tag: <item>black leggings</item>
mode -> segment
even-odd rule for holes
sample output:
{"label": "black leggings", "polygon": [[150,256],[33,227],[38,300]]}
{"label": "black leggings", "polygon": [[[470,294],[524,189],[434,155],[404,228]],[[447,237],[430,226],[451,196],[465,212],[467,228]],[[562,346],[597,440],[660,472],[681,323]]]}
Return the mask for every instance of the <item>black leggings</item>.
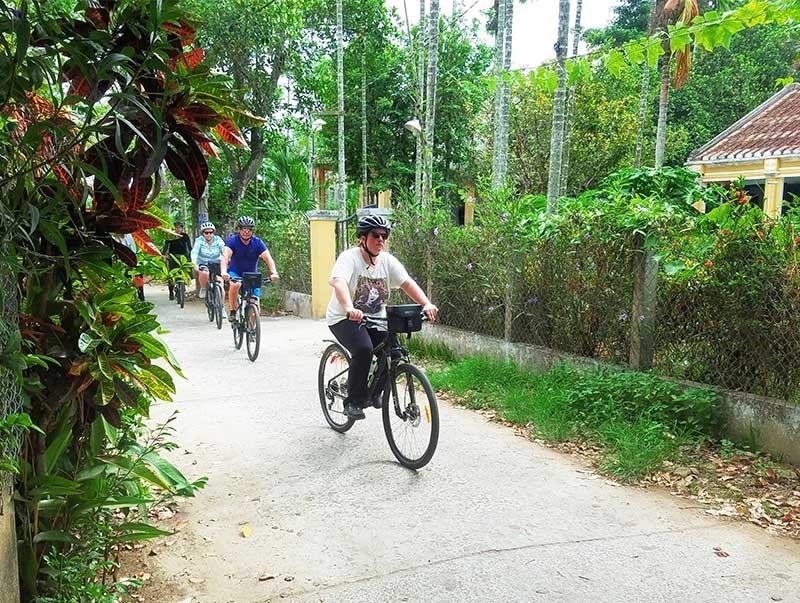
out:
{"label": "black leggings", "polygon": [[336,338],[351,354],[350,367],[348,377],[348,395],[344,403],[354,402],[360,405],[366,405],[371,402],[367,399],[367,379],[374,348],[387,339],[388,333],[374,328],[369,328],[351,320],[345,319],[329,327]]}

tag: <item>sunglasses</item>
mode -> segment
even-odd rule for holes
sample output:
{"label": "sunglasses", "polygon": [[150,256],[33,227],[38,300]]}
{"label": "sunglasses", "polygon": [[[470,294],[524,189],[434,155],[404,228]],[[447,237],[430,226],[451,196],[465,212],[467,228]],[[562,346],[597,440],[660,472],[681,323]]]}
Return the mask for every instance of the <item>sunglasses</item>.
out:
{"label": "sunglasses", "polygon": [[371,237],[377,239],[388,240],[389,236],[389,233],[387,232],[370,231],[370,233],[369,233]]}
{"label": "sunglasses", "polygon": [[253,228],[251,227],[246,227],[242,226],[244,227],[239,227],[241,231],[245,231],[252,232],[253,230]]}
{"label": "sunglasses", "polygon": [[208,230],[207,231],[203,231],[203,234],[214,234],[214,231]]}

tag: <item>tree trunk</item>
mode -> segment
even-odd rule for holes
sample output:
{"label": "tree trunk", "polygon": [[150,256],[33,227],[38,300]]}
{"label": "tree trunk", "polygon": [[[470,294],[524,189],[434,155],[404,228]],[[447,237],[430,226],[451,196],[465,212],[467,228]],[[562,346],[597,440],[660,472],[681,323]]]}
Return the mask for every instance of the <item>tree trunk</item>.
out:
{"label": "tree trunk", "polygon": [[551,138],[547,201],[547,212],[554,214],[558,212],[558,195],[560,183],[561,154],[563,142],[564,113],[566,90],[566,78],[565,61],[568,42],[570,0],[559,0],[559,11],[558,34],[556,49],[558,86],[555,92]]}
{"label": "tree trunk", "polygon": [[[559,190],[559,196],[564,197],[567,192],[567,188],[569,173],[569,167],[571,144],[571,124],[575,101],[575,92],[576,86],[572,85],[569,89],[564,124],[564,138],[562,152],[561,172]],[[573,34],[572,56],[577,58],[579,47],[579,43],[582,30],[581,24],[582,6],[582,0],[577,0]]]}
{"label": "tree trunk", "polygon": [[650,75],[651,69],[649,63],[645,60],[642,67],[642,80],[640,92],[640,99],[638,117],[638,123],[636,145],[635,150],[634,167],[638,168],[641,167],[641,159],[644,140],[644,135],[647,113],[648,100],[650,85]]}
{"label": "tree trunk", "polygon": [[426,111],[424,137],[423,194],[423,206],[430,209],[432,202],[432,183],[433,161],[434,132],[436,101],[436,84],[438,59],[439,0],[431,0],[430,8],[428,44],[428,61],[426,95]]}
{"label": "tree trunk", "polygon": [[502,150],[503,108],[504,90],[506,86],[504,76],[504,55],[505,45],[504,40],[506,33],[506,0],[497,0],[498,9],[496,22],[495,43],[495,86],[493,152],[492,189],[497,190],[503,187],[505,179],[506,165],[502,162],[503,148]]}
{"label": "tree trunk", "polygon": [[367,124],[367,87],[366,64],[366,42],[362,51],[362,60],[361,64],[362,72],[362,89],[361,94],[362,116],[361,132],[362,136],[362,178],[363,202],[364,206],[369,205],[368,165],[367,167],[368,158],[367,143],[368,139]]}
{"label": "tree trunk", "polygon": [[337,0],[337,28],[336,32],[337,52],[337,82],[338,98],[337,111],[338,133],[338,168],[336,186],[336,200],[338,209],[339,225],[339,253],[347,247],[345,221],[347,216],[345,178],[344,117],[344,84],[343,61],[343,0]]}
{"label": "tree trunk", "polygon": [[[426,7],[425,0],[420,0],[420,18],[418,28],[418,45],[417,90],[416,116],[421,125],[424,129],[425,116],[424,118],[425,86],[426,44]],[[423,133],[421,132],[416,135],[415,193],[415,200],[422,205],[422,181],[424,154]]]}
{"label": "tree trunk", "polygon": [[670,89],[670,78],[671,54],[668,52],[661,57],[661,75],[659,99],[659,107],[656,138],[655,157],[654,168],[659,168],[663,166],[666,140],[667,115]]}

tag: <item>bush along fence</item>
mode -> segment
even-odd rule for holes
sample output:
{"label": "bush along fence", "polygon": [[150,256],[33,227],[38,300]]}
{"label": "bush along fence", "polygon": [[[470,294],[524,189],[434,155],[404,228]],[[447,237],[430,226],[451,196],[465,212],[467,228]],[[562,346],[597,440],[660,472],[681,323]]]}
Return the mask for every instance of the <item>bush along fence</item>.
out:
{"label": "bush along fence", "polygon": [[283,290],[311,295],[310,241],[308,221],[304,213],[298,212],[292,214],[280,221],[270,223],[263,237],[275,261],[281,277],[280,285]]}
{"label": "bush along fence", "polygon": [[[800,281],[797,253],[800,242],[800,215],[793,208],[778,220],[771,219],[750,202],[740,182],[728,188],[698,186],[694,172],[669,168],[660,170],[624,170],[606,178],[598,189],[562,202],[558,215],[546,214],[544,198],[498,195],[478,206],[475,225],[453,226],[443,212],[422,213],[418,208],[398,207],[391,247],[442,309],[442,324],[513,342],[530,344],[638,370],[653,369],[656,374],[800,403]],[[705,214],[694,208],[704,204]]]}

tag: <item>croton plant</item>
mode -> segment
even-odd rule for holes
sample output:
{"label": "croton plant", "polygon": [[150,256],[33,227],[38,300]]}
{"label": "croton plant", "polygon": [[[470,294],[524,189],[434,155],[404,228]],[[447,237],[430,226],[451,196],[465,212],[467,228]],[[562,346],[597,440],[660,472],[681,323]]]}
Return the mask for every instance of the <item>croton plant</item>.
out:
{"label": "croton plant", "polygon": [[[114,544],[157,534],[140,523],[127,521],[99,530],[108,512],[125,512],[153,499],[146,482],[165,493],[189,495],[197,487],[157,455],[155,446],[140,441],[151,401],[170,398],[175,386],[165,364],[180,374],[179,365],[157,333],[159,326],[151,304],[137,300],[127,272],[138,263],[136,254],[119,241],[129,233],[143,252],[159,255],[147,230],[172,228],[169,219],[155,203],[165,169],[184,183],[187,193],[196,200],[203,194],[208,174],[207,155],[215,155],[215,143],[246,144],[234,121],[254,127],[260,121],[233,106],[226,79],[208,70],[195,38],[197,23],[172,0],[0,0],[0,271],[15,277],[19,307],[19,336],[0,343],[0,359],[17,373],[23,391],[24,409],[41,431],[28,430],[17,465],[18,530],[23,599],[53,590],[54,572],[43,569],[60,555],[69,559],[89,554],[84,548],[98,539],[86,537],[85,530],[104,535],[102,549],[107,557]],[[84,582],[92,585],[97,579],[89,570]]]}

